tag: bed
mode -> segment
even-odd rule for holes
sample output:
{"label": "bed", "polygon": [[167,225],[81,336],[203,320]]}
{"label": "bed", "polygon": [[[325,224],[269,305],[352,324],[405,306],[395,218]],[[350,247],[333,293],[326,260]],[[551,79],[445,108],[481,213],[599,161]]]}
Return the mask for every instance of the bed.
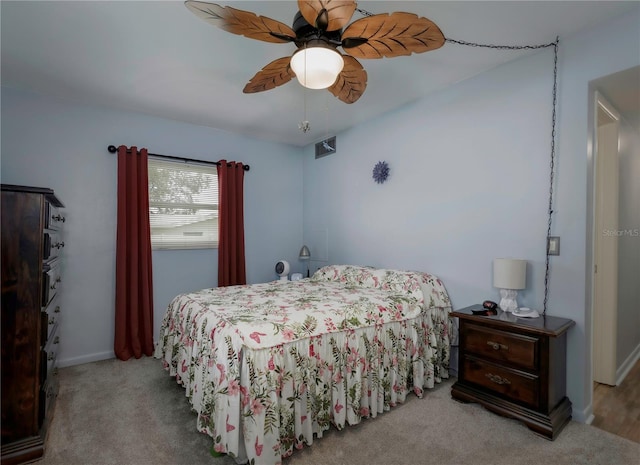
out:
{"label": "bed", "polygon": [[411,391],[421,398],[423,391],[448,378],[451,324],[451,305],[445,287],[437,277],[426,273],[347,265],[331,265],[320,269],[307,279],[208,289],[176,296],[169,306],[163,319],[155,356],[183,388],[197,416],[197,429],[213,438],[213,448],[216,452],[231,455],[238,463],[279,464],[294,451],[312,443],[333,425],[338,429],[372,418],[402,402]]}

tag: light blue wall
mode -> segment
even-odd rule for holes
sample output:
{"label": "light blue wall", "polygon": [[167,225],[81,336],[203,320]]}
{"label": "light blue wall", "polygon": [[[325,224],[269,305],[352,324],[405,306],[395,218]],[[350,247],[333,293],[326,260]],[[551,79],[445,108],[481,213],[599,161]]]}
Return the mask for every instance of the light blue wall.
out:
{"label": "light blue wall", "polygon": [[[326,255],[330,263],[349,263],[423,270],[441,277],[456,309],[499,295],[492,285],[492,258],[511,256],[528,260],[526,291],[521,293],[520,304],[540,309],[543,303],[550,162],[553,52],[548,49],[474,77],[437,94],[337,135],[338,152],[315,161],[311,146],[304,153],[304,237],[314,255]],[[568,334],[567,374],[568,394],[574,406],[574,418],[585,422],[591,414],[591,317],[586,305],[586,208],[589,81],[639,64],[640,60],[639,7],[633,12],[561,42],[558,65],[559,79],[555,196],[552,235],[561,236],[561,256],[551,257],[549,314],[573,319],[577,324]],[[388,181],[381,185],[372,182],[372,167],[380,160],[389,162],[391,173]],[[314,261],[313,269],[325,263]]]}
{"label": "light blue wall", "polygon": [[[116,156],[107,152],[107,145],[135,145],[148,148],[152,152],[216,161],[223,158],[247,163],[252,167],[245,177],[245,228],[247,279],[251,283],[268,281],[275,278],[273,267],[277,260],[286,259],[295,265],[302,239],[302,199],[302,163],[298,148],[256,140],[217,130],[136,114],[62,102],[2,87],[1,179],[3,183],[28,185],[53,188],[66,206],[64,275],[60,302],[63,310],[60,366],[113,357],[114,319],[116,202]],[[154,336],[158,334],[161,319],[171,298],[180,292],[217,286],[217,250],[155,251],[153,257],[155,320]]]}
{"label": "light blue wall", "polygon": [[[482,75],[338,136],[338,153],[316,161],[310,153],[305,158],[305,236],[308,229],[329,230],[329,261],[422,270],[437,274],[445,283],[457,309],[488,298],[497,299],[497,291],[491,288],[491,263],[493,258],[510,256],[529,260],[528,289],[521,293],[521,303],[535,306],[541,302],[531,289],[539,289],[542,278],[540,266],[544,258],[549,152],[553,53],[547,51],[528,60],[533,66],[515,65]],[[388,161],[391,175],[385,184],[376,184],[372,178],[372,168],[380,160]],[[324,187],[326,179],[331,179],[331,188]]]}

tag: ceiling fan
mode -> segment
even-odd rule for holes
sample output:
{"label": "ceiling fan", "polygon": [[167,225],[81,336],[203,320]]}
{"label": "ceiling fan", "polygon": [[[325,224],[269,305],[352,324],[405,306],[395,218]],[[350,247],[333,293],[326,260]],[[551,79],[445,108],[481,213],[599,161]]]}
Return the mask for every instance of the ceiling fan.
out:
{"label": "ceiling fan", "polygon": [[[356,8],[356,2],[348,0],[298,0],[298,11],[294,18],[292,27],[273,19],[250,12],[206,2],[188,0],[184,3],[188,9],[202,19],[226,31],[258,40],[275,43],[293,42],[298,48],[293,55],[277,59],[268,64],[251,79],[243,89],[243,93],[254,93],[269,90],[284,84],[296,77],[303,86],[314,89],[326,88],[341,101],[351,104],[357,101],[365,91],[367,82],[367,73],[357,59],[373,59],[422,53],[440,48],[445,42],[445,38],[438,26],[428,19],[411,13],[397,12],[367,16],[348,24]],[[346,54],[339,53],[338,47],[342,47]]]}

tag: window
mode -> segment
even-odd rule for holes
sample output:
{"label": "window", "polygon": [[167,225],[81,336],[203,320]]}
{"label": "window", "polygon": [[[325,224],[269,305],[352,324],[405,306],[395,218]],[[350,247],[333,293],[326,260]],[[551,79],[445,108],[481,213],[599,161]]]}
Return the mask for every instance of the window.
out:
{"label": "window", "polygon": [[148,158],[149,194],[149,206],[152,249],[183,249],[218,248],[218,186],[217,171],[215,166],[168,161]]}

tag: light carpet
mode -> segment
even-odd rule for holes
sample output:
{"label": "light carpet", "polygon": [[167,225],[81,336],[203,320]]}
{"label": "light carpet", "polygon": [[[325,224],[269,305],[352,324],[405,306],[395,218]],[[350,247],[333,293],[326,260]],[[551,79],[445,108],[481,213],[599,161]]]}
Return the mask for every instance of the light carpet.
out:
{"label": "light carpet", "polygon": [[[449,380],[424,393],[422,400],[411,394],[405,403],[377,417],[339,431],[331,429],[321,438],[315,438],[312,446],[294,452],[293,456],[283,461],[283,465],[366,465],[443,464],[462,465],[565,464],[640,465],[640,445],[590,426],[571,421],[554,442],[543,439],[518,422],[494,414],[475,404],[462,404],[450,398],[450,388],[455,380]],[[144,358],[123,362],[115,359],[64,368],[59,371],[60,389],[42,465],[161,465],[185,465],[190,464],[229,465],[236,464],[230,457],[213,458],[209,452],[213,440],[196,430],[196,414],[191,410],[183,388],[163,369],[160,360]]]}

